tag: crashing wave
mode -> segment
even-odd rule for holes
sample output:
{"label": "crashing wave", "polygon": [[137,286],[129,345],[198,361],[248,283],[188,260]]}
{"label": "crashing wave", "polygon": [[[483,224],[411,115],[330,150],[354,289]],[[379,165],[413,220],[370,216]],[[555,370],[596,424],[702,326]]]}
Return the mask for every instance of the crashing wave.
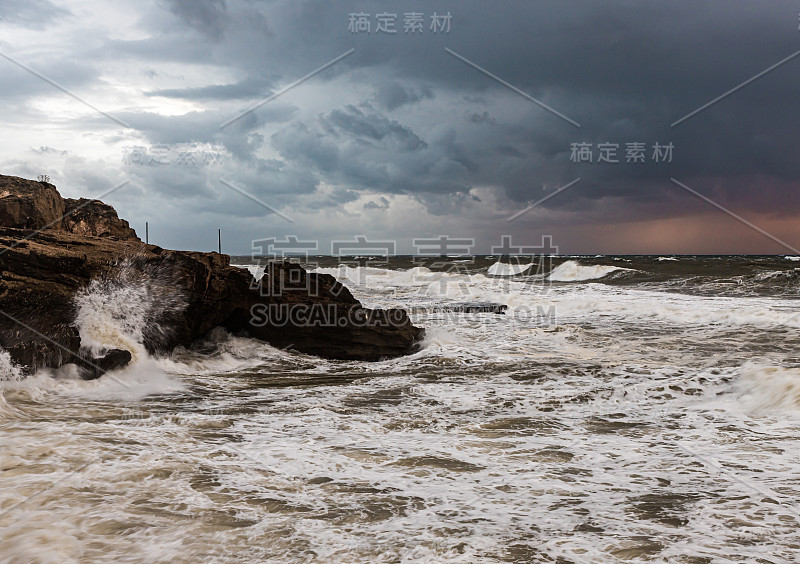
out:
{"label": "crashing wave", "polygon": [[488,268],[488,274],[494,276],[511,276],[521,274],[525,272],[533,266],[533,264],[522,265],[520,264],[508,264],[500,262],[496,262]]}
{"label": "crashing wave", "polygon": [[751,364],[747,364],[742,367],[742,377],[741,386],[743,390],[742,401],[746,407],[755,412],[771,412],[777,410],[788,410],[795,411],[800,409],[800,370],[796,367],[786,367]]}
{"label": "crashing wave", "polygon": [[571,282],[591,280],[603,278],[616,271],[631,271],[631,269],[613,266],[597,265],[584,266],[576,261],[570,260],[553,269],[549,276],[549,280],[561,282]]}
{"label": "crashing wave", "polygon": [[10,355],[7,351],[0,349],[0,381],[20,381],[24,379],[24,375],[22,369],[13,362]]}
{"label": "crashing wave", "polygon": [[169,273],[158,268],[144,269],[136,268],[131,260],[125,260],[113,277],[96,279],[75,295],[76,315],[74,324],[79,331],[81,346],[96,355],[112,349],[128,350],[134,361],[147,357],[145,342],[158,343],[165,333],[165,329],[155,319],[181,311],[185,306],[185,298],[174,290],[174,285],[170,283]]}

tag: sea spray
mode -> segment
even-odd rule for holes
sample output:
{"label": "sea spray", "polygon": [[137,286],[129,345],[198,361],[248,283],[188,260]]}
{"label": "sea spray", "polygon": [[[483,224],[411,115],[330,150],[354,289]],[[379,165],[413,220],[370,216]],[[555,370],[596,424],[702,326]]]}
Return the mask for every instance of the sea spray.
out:
{"label": "sea spray", "polygon": [[0,348],[0,381],[19,381],[24,379],[24,374],[20,367],[15,364],[11,358],[10,353]]}
{"label": "sea spray", "polygon": [[171,272],[162,265],[138,264],[134,259],[125,259],[114,272],[114,276],[95,279],[75,296],[76,314],[74,325],[79,331],[82,347],[97,356],[110,349],[123,349],[131,352],[134,364],[147,356],[145,345],[154,348],[165,339],[171,329],[159,321],[182,311],[186,301],[172,278]]}

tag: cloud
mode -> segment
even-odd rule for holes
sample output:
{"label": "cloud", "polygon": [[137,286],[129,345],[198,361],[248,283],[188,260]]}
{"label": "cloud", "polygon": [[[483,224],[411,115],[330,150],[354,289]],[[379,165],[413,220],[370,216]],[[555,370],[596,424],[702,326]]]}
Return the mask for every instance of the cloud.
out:
{"label": "cloud", "polygon": [[368,201],[363,205],[363,209],[368,210],[388,210],[390,207],[390,201],[384,197],[380,197],[377,201],[373,200]]}
{"label": "cloud", "polygon": [[[383,217],[413,209],[421,225],[437,226],[452,216],[455,225],[473,225],[509,215],[579,177],[582,182],[538,205],[535,217],[561,217],[575,226],[622,222],[666,222],[705,213],[708,204],[670,182],[671,176],[743,215],[751,213],[777,221],[800,214],[800,161],[796,155],[800,116],[795,110],[800,58],[790,61],[673,128],[670,124],[796,51],[797,13],[780,7],[712,0],[703,4],[607,2],[593,5],[573,0],[552,3],[506,0],[501,10],[481,0],[462,0],[451,7],[453,20],[450,34],[354,34],[347,32],[348,13],[357,8],[338,0],[201,0],[162,0],[152,5],[120,0],[112,14],[99,3],[80,18],[44,0],[10,0],[2,6],[4,41],[0,48],[133,127],[127,130],[86,108],[46,82],[5,61],[2,100],[10,128],[0,143],[3,170],[47,170],[73,188],[95,187],[129,173],[141,196],[197,213],[257,219],[267,212],[219,185],[221,176],[301,216],[331,218],[341,213]],[[228,159],[217,167],[194,169],[144,167],[127,171],[120,161],[126,145],[216,143],[224,147]],[[620,163],[572,163],[572,143],[618,143]],[[221,124],[352,48],[351,55],[221,130]],[[445,52],[445,46],[582,125],[578,128]],[[645,142],[649,156],[644,163],[625,163],[625,143]],[[649,154],[654,143],[674,143],[673,162],[655,163]],[[431,14],[430,4],[411,0],[403,9]],[[31,152],[30,147],[59,147],[58,151]],[[46,34],[21,33],[25,28],[48,29]],[[401,222],[375,224],[400,231]]]}
{"label": "cloud", "polygon": [[225,0],[164,0],[169,10],[190,27],[215,40],[219,40],[228,26],[229,19]]}
{"label": "cloud", "polygon": [[378,85],[376,89],[375,98],[378,105],[389,111],[395,110],[403,106],[416,103],[423,100],[434,98],[434,94],[431,88],[427,86],[422,86],[418,88],[402,86],[397,82],[392,81]]}
{"label": "cloud", "polygon": [[43,30],[53,22],[71,15],[70,11],[47,0],[4,0],[0,9],[0,22],[7,22],[16,25],[32,29]]}

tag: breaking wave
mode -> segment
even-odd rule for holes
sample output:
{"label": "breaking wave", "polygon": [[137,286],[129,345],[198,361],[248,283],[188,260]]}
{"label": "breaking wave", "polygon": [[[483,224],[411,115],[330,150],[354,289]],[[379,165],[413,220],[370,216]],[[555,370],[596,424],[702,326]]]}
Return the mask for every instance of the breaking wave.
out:
{"label": "breaking wave", "polygon": [[574,282],[599,279],[603,278],[617,271],[631,271],[634,269],[613,266],[595,265],[585,266],[580,264],[578,261],[570,260],[558,266],[550,273],[549,278],[552,281],[565,282]]}
{"label": "breaking wave", "polygon": [[534,264],[523,265],[507,264],[498,261],[489,267],[488,274],[494,276],[510,276],[522,274],[531,268]]}
{"label": "breaking wave", "polygon": [[743,367],[742,371],[743,403],[751,411],[763,413],[779,410],[800,410],[800,368],[792,367],[767,366],[754,364],[748,364]]}
{"label": "breaking wave", "polygon": [[162,326],[158,319],[181,311],[184,307],[184,299],[168,272],[156,266],[137,265],[131,260],[125,260],[112,277],[96,279],[78,293],[75,298],[77,312],[74,324],[79,331],[82,346],[96,355],[111,349],[121,349],[130,351],[135,362],[146,357],[145,341],[156,343],[167,334],[168,329]]}

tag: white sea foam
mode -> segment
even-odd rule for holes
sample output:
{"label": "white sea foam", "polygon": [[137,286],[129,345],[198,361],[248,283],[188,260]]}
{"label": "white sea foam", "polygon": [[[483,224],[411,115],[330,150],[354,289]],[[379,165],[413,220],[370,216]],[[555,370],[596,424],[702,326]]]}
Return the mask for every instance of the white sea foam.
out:
{"label": "white sea foam", "polygon": [[156,393],[170,393],[182,388],[179,381],[167,375],[145,349],[144,340],[146,334],[156,338],[165,332],[156,321],[157,315],[181,310],[184,306],[183,297],[175,291],[167,274],[156,269],[148,271],[123,262],[113,278],[95,279],[75,296],[76,314],[75,323],[81,339],[81,347],[98,356],[111,349],[128,350],[132,356],[131,362],[125,368],[107,373],[100,379],[89,382],[78,381],[72,364],[49,373],[57,379],[75,381],[60,388],[59,393],[77,395],[87,394],[102,397],[137,398]]}
{"label": "white sea foam", "polygon": [[751,326],[765,328],[782,326],[800,328],[800,317],[794,309],[787,309],[773,298],[739,298],[698,296],[639,289],[632,287],[612,287],[591,282],[617,271],[634,271],[630,269],[610,266],[582,266],[573,261],[569,261],[554,269],[550,279],[561,268],[562,277],[574,283],[585,276],[587,284],[580,286],[549,287],[544,279],[516,280],[512,277],[496,278],[479,274],[463,274],[431,271],[423,266],[405,270],[394,270],[360,267],[320,268],[315,271],[332,274],[349,286],[356,296],[369,306],[382,307],[408,307],[423,299],[488,302],[508,305],[510,316],[518,309],[529,311],[538,307],[545,311],[555,308],[556,317],[577,321],[590,319],[597,322],[612,323],[661,319],[674,324],[713,327]]}
{"label": "white sea foam", "polygon": [[18,381],[23,379],[23,374],[21,369],[12,360],[8,352],[0,348],[0,382],[5,381]]}
{"label": "white sea foam", "polygon": [[263,276],[265,271],[265,267],[259,264],[250,264],[246,265],[233,265],[242,268],[246,268],[251,274],[255,280],[260,280]]}
{"label": "white sea foam", "polygon": [[76,296],[77,311],[75,324],[79,330],[82,347],[89,349],[92,353],[97,354],[109,349],[123,349],[132,353],[132,362],[145,358],[147,354],[142,344],[144,328],[149,316],[148,287],[143,284],[130,285],[116,280],[93,280],[90,285]]}
{"label": "white sea foam", "polygon": [[[433,271],[343,268],[320,269],[360,283],[350,287],[360,300],[383,305],[413,306],[426,300],[473,299],[522,306],[556,307],[557,323],[544,326],[517,321],[512,314],[429,321],[421,352],[381,363],[331,362],[287,352],[217,330],[197,350],[181,350],[156,362],[161,370],[191,383],[175,397],[104,402],[100,387],[114,384],[37,375],[30,381],[0,383],[0,462],[5,486],[0,493],[0,561],[190,560],[251,561],[387,561],[420,562],[678,560],[687,558],[753,561],[764,557],[765,545],[775,561],[798,561],[797,529],[791,500],[799,496],[796,477],[800,391],[792,331],[764,332],[777,327],[798,327],[798,302],[783,298],[696,296],[593,283],[538,285],[529,280]],[[764,342],[764,364],[746,364],[759,338]],[[31,503],[9,511],[28,492],[41,492]],[[748,484],[779,492],[779,497],[765,495]],[[296,379],[295,384],[277,385],[276,378]],[[54,400],[54,390],[76,390]],[[323,380],[310,386],[304,378]]]}
{"label": "white sea foam", "polygon": [[677,261],[679,260],[675,257],[667,257],[661,256],[663,257],[659,257],[655,260],[660,261]]}
{"label": "white sea foam", "polygon": [[633,270],[621,267],[600,265],[592,265],[586,266],[582,265],[577,261],[570,260],[563,263],[557,267],[550,273],[549,278],[552,281],[567,282],[576,282],[603,278],[614,272],[618,271]]}
{"label": "white sea foam", "polygon": [[791,261],[800,261],[800,256],[785,256],[784,258]]}
{"label": "white sea foam", "polygon": [[494,276],[512,276],[522,274],[531,268],[533,264],[524,265],[518,264],[507,264],[498,261],[491,265],[488,270],[488,274]]}
{"label": "white sea foam", "polygon": [[776,411],[792,411],[800,415],[800,367],[783,367],[751,363],[742,367],[742,397],[741,401],[747,408],[759,414],[770,414]]}

